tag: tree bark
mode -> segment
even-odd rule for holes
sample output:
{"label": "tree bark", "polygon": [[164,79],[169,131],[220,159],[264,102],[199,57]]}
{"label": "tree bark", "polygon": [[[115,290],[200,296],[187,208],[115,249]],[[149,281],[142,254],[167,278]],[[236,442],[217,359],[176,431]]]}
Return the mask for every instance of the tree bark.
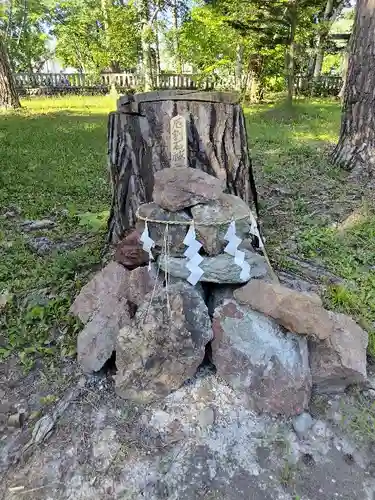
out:
{"label": "tree bark", "polygon": [[160,38],[158,20],[156,14],[155,19],[155,34],[156,42],[155,40],[156,49],[155,47],[156,57],[156,86],[159,87],[159,83],[161,72],[160,48]]}
{"label": "tree bark", "polygon": [[153,86],[152,68],[151,51],[151,47],[149,39],[150,35],[150,31],[152,27],[152,23],[150,21],[150,11],[149,0],[142,0],[141,4],[142,8],[141,7],[142,30],[141,35],[142,57],[142,65],[144,80],[144,90],[147,91],[152,90]]}
{"label": "tree bark", "polygon": [[108,238],[110,243],[117,243],[129,229],[135,226],[137,209],[140,204],[152,201],[154,178],[154,172],[170,167],[170,119],[178,114],[185,117],[187,125],[188,149],[188,167],[200,169],[226,182],[226,192],[237,195],[248,203],[252,200],[251,187],[252,177],[251,162],[247,148],[247,138],[243,113],[237,99],[232,94],[216,92],[163,91],[123,96],[118,102],[118,111],[109,114],[108,129],[108,145],[109,161],[112,189],[112,203],[108,229]]}
{"label": "tree bark", "polygon": [[0,107],[7,108],[17,108],[21,107],[18,95],[16,89],[15,82],[11,70],[7,52],[6,47],[2,39],[2,37],[0,34]]}
{"label": "tree bark", "polygon": [[297,6],[295,0],[290,0],[288,10],[290,26],[289,41],[288,45],[286,48],[285,60],[286,64],[287,82],[288,91],[287,98],[287,103],[292,104],[294,92],[294,70],[295,48],[295,37],[297,25]]}
{"label": "tree bark", "polygon": [[349,61],[345,87],[340,136],[338,143],[332,155],[332,161],[347,170],[353,171],[353,175],[368,178],[373,176],[375,172],[375,69],[374,61],[375,57],[375,0],[358,0],[354,30],[352,38]]}
{"label": "tree bark", "polygon": [[173,21],[175,32],[175,50],[176,70],[177,74],[181,74],[182,72],[182,62],[181,58],[179,42],[178,33],[178,0],[174,0],[173,7]]}
{"label": "tree bark", "polygon": [[238,44],[236,50],[236,54],[235,75],[235,90],[240,91],[242,90],[243,70],[243,52],[244,52],[242,44]]}

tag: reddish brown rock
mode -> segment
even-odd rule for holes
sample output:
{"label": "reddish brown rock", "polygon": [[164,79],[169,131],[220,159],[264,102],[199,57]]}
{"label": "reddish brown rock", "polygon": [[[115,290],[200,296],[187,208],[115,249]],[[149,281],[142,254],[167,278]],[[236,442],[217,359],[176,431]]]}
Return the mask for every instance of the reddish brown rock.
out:
{"label": "reddish brown rock", "polygon": [[328,393],[341,392],[346,389],[348,385],[356,383],[362,383],[367,379],[366,366],[366,352],[368,341],[368,334],[351,318],[343,314],[328,312],[331,322],[331,332],[328,339],[322,342],[310,342],[310,364],[312,373],[314,389],[319,393]]}
{"label": "reddish brown rock", "polygon": [[118,263],[112,261],[99,272],[83,287],[73,303],[71,307],[71,313],[79,317],[82,322],[86,323],[101,309],[111,310],[111,304],[116,303],[126,296],[128,285],[130,272]]}
{"label": "reddish brown rock", "polygon": [[88,373],[100,370],[112,354],[115,349],[116,341],[120,329],[130,322],[129,305],[127,299],[123,299],[119,301],[113,300],[109,300],[106,307],[99,310],[85,326],[78,336],[77,341],[77,358],[80,365],[84,372]]}
{"label": "reddish brown rock", "polygon": [[174,212],[202,203],[206,203],[218,199],[223,191],[222,181],[200,170],[187,167],[173,167],[158,171],[154,175],[154,185],[153,198],[154,202],[164,209],[169,211]]}
{"label": "reddish brown rock", "polygon": [[79,333],[77,341],[77,350],[78,360],[85,372],[98,371],[110,357],[115,348],[117,336],[120,330],[125,324],[129,324],[135,309],[143,303],[144,297],[154,289],[156,276],[153,270],[149,271],[147,267],[137,268],[131,272],[116,262],[111,262],[103,270],[96,274],[92,280],[84,286],[71,307],[71,312],[76,315],[86,324],[83,330]]}
{"label": "reddish brown rock", "polygon": [[128,300],[139,307],[143,304],[145,297],[148,293],[152,292],[155,286],[156,274],[155,268],[153,266],[149,271],[148,266],[145,266],[135,269],[129,273],[127,290],[125,292],[127,300]]}
{"label": "reddish brown rock", "polygon": [[290,331],[296,333],[303,335],[308,335],[314,338],[324,340],[330,336],[332,328],[331,320],[328,311],[323,308],[321,299],[315,293],[301,293],[275,283],[268,283],[263,280],[253,280],[243,287],[234,292],[235,299],[240,303],[249,305],[253,309],[260,312],[274,319],[281,325]]}
{"label": "reddish brown rock", "polygon": [[134,230],[130,233],[118,244],[115,255],[115,261],[121,264],[127,268],[131,270],[143,265],[149,262],[149,254],[142,249],[142,244],[140,240],[140,232]]}
{"label": "reddish brown rock", "polygon": [[235,300],[228,300],[214,312],[213,326],[214,338],[212,345],[213,361],[220,376],[234,389],[242,393],[252,408],[274,414],[292,415],[301,413],[308,406],[311,388],[311,375],[309,366],[307,340],[290,333],[286,333],[272,320],[252,310],[248,307],[239,305]]}

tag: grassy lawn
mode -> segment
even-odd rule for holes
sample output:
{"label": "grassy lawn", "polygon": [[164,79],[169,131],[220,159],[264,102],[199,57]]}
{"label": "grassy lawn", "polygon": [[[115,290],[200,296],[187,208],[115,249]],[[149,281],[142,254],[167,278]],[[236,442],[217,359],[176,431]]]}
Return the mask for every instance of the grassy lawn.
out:
{"label": "grassy lawn", "polygon": [[[68,356],[74,352],[75,333],[79,325],[67,314],[72,298],[81,286],[93,266],[99,266],[104,239],[105,219],[110,203],[110,193],[106,165],[106,122],[108,112],[116,107],[114,101],[109,98],[97,97],[71,97],[67,99],[36,99],[23,101],[21,111],[0,115],[0,203],[1,213],[14,212],[19,215],[0,219],[0,293],[6,291],[12,296],[12,301],[2,312],[0,319],[0,356],[5,357],[16,351],[26,366],[30,366],[35,354]],[[27,246],[27,238],[43,235],[56,242],[68,242],[72,239],[84,241],[84,245],[74,249],[39,256]],[[47,232],[35,232],[31,235],[22,231],[20,225],[24,219],[54,218],[57,228]],[[90,216],[89,212],[105,216],[101,219]]]}
{"label": "grassy lawn", "polygon": [[285,269],[289,264],[284,257],[292,254],[313,260],[344,280],[344,284],[327,286],[325,299],[327,307],[353,316],[370,334],[369,353],[375,356],[375,214],[374,193],[348,181],[346,173],[331,165],[328,160],[329,153],[337,141],[340,124],[340,104],[335,100],[311,100],[299,102],[291,113],[281,105],[261,105],[246,109],[249,137],[256,174],[256,178],[262,200],[262,219],[270,255],[274,265]]}
{"label": "grassy lawn", "polygon": [[[36,99],[23,101],[23,110],[0,115],[0,215],[0,294],[6,292],[13,298],[0,312],[0,358],[16,352],[26,367],[30,366],[36,353],[45,356],[69,356],[74,353],[75,337],[79,325],[67,314],[71,300],[94,267],[101,265],[101,255],[105,234],[105,216],[110,204],[110,192],[106,167],[106,124],[108,112],[114,108],[114,100],[106,97],[72,97],[65,99]],[[375,336],[375,220],[371,200],[364,189],[346,182],[345,174],[329,165],[326,156],[337,139],[341,110],[337,102],[321,100],[298,103],[292,115],[279,105],[260,105],[246,109],[250,144],[261,198],[262,218],[270,255],[276,266],[285,266],[284,255],[293,254],[317,259],[328,269],[345,279],[345,285],[327,288],[326,300],[329,306],[351,314]],[[36,233],[32,237],[44,235],[58,243],[77,239],[85,243],[79,247],[39,256],[27,246],[29,234],[22,231],[21,223],[24,219],[53,218],[57,225],[52,231]],[[337,225],[356,210],[357,216],[348,226]],[[370,351],[375,354],[375,341],[370,344]]]}

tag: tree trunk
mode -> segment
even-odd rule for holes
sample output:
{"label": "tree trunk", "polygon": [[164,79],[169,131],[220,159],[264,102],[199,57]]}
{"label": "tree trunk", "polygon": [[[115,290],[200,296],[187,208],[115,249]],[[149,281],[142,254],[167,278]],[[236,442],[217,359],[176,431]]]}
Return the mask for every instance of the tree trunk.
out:
{"label": "tree trunk", "polygon": [[159,87],[160,83],[161,68],[160,53],[160,40],[159,27],[157,18],[157,14],[155,17],[155,34],[156,42],[155,40],[156,47],[155,52],[156,50],[156,86]]}
{"label": "tree trunk", "polygon": [[347,74],[348,70],[349,58],[349,53],[352,42],[353,34],[352,34],[349,41],[345,51],[344,52],[342,59],[341,69],[342,85],[339,93],[338,96],[340,99],[342,104],[343,104],[344,96],[345,91]]}
{"label": "tree trunk", "polygon": [[333,162],[350,171],[356,176],[372,177],[375,173],[375,67],[374,63],[375,57],[375,0],[358,0],[357,7],[355,25],[351,43],[350,54],[345,87],[340,136],[338,143],[332,155]]}
{"label": "tree trunk", "polygon": [[0,36],[0,108],[17,108],[21,107],[19,99],[17,93],[14,79],[11,71],[7,52],[5,44],[3,42],[1,34]]}
{"label": "tree trunk", "polygon": [[182,72],[182,64],[180,51],[178,35],[178,0],[174,0],[173,9],[173,20],[175,32],[175,50],[176,70],[177,74],[181,74]]}
{"label": "tree trunk", "polygon": [[238,44],[236,50],[236,55],[235,76],[235,90],[240,91],[242,90],[243,70],[243,46],[242,44]]}
{"label": "tree trunk", "polygon": [[314,77],[318,77],[321,76],[322,67],[323,63],[324,55],[323,43],[324,43],[322,34],[320,34],[317,42],[318,46],[316,56],[313,75]]}
{"label": "tree trunk", "polygon": [[334,0],[327,0],[321,28],[318,36],[316,57],[314,71],[313,76],[318,78],[321,74],[324,56],[324,50],[329,32],[330,26],[329,20],[332,15]]}
{"label": "tree trunk", "polygon": [[288,47],[287,45],[285,60],[286,64],[287,82],[288,91],[287,98],[287,103],[292,104],[293,97],[294,91],[294,78],[295,40],[295,36],[297,24],[297,8],[295,0],[290,0],[289,11],[290,33]]}
{"label": "tree trunk", "polygon": [[151,54],[150,35],[150,31],[152,28],[150,21],[150,13],[149,0],[142,0],[141,5],[141,21],[142,27],[141,36],[142,58],[142,67],[144,79],[144,90],[147,91],[152,90],[153,86],[152,63]]}
{"label": "tree trunk", "polygon": [[215,92],[163,91],[123,96],[118,102],[118,111],[109,114],[108,131],[108,143],[109,161],[112,189],[112,202],[108,238],[110,242],[117,243],[129,229],[135,226],[137,207],[152,200],[154,172],[170,167],[170,119],[178,114],[185,117],[187,125],[188,149],[187,163],[190,167],[200,169],[225,181],[226,191],[239,196],[248,203],[252,200],[251,187],[252,178],[251,163],[247,148],[247,139],[243,112],[235,97],[231,94]]}

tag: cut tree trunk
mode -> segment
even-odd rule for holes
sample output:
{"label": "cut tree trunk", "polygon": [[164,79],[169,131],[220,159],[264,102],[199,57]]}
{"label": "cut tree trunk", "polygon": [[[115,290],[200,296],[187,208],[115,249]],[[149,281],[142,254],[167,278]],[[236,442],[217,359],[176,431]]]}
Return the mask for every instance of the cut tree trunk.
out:
{"label": "cut tree trunk", "polygon": [[109,163],[112,187],[112,203],[108,229],[108,241],[116,244],[136,223],[136,212],[140,204],[152,201],[154,178],[154,172],[170,167],[171,160],[170,137],[170,119],[177,115],[182,115],[186,120],[188,151],[187,163],[189,167],[200,169],[225,181],[227,192],[239,196],[249,204],[252,199],[251,182],[253,182],[250,159],[247,148],[247,140],[243,113],[238,101],[232,94],[216,92],[164,91],[127,95],[118,100],[118,111],[109,114],[108,131],[108,141]]}
{"label": "cut tree trunk", "polygon": [[18,95],[16,89],[14,79],[11,70],[8,57],[7,51],[4,43],[0,34],[0,108],[17,108],[21,107]]}
{"label": "cut tree trunk", "polygon": [[340,137],[337,145],[332,155],[332,161],[347,170],[352,171],[354,176],[368,178],[373,177],[375,173],[375,66],[375,0],[358,0],[354,31],[352,36],[350,54],[345,87]]}

